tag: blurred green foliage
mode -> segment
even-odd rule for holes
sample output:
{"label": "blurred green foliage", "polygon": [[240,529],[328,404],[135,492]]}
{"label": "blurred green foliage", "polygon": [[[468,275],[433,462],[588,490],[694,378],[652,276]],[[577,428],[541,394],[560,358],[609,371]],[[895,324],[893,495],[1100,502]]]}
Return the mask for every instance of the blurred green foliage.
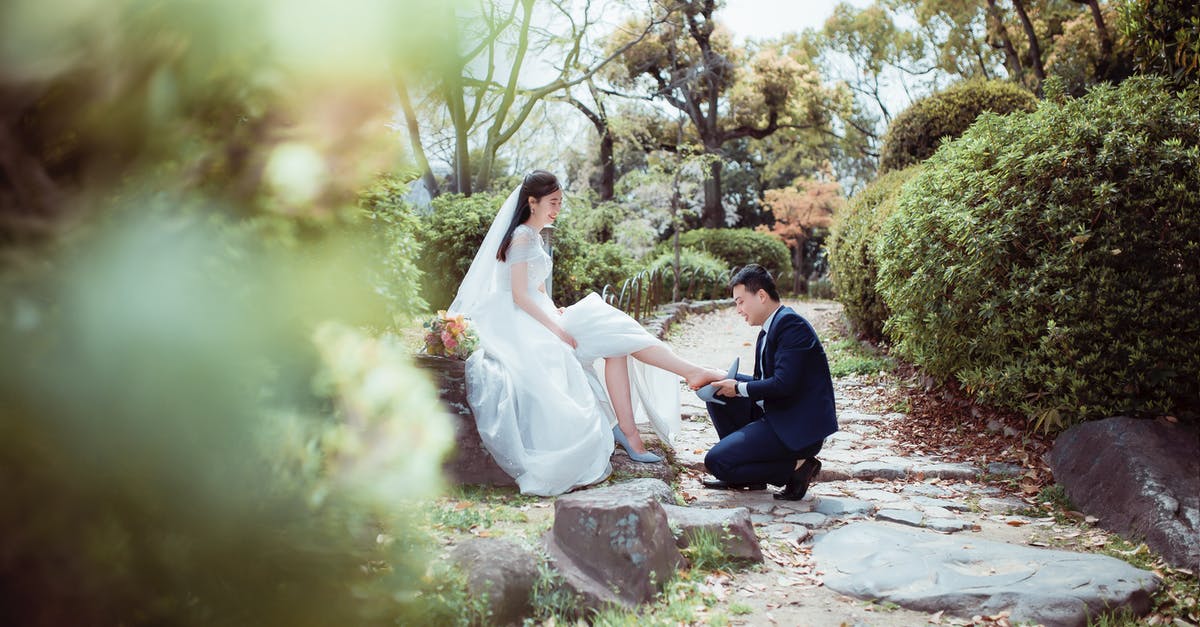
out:
{"label": "blurred green foliage", "polygon": [[1038,102],[1031,92],[1012,82],[997,80],[972,80],[957,84],[943,91],[932,94],[916,101],[892,120],[882,141],[879,168],[881,173],[901,169],[923,161],[935,152],[944,140],[958,138],[984,111],[1005,114],[1015,111],[1032,111]]}
{"label": "blurred green foliage", "polygon": [[1043,428],[1058,429],[1079,420],[1117,415],[1194,414],[1200,405],[1200,321],[1195,314],[1200,291],[1200,88],[1172,94],[1164,80],[1134,77],[1115,87],[1099,86],[1080,99],[1046,100],[1033,114],[983,115],[962,137],[940,149],[902,189],[895,209],[875,243],[879,290],[892,313],[885,326],[897,353],[940,377],[954,378],[979,399],[1023,412]]}
{"label": "blurred green foliage", "polygon": [[433,388],[411,365],[406,351],[385,339],[368,338],[350,327],[320,322],[332,318],[373,325],[381,309],[362,281],[346,280],[361,273],[360,247],[332,239],[306,249],[261,245],[200,215],[153,219],[140,212],[128,219],[113,218],[76,242],[53,269],[28,282],[10,276],[0,301],[0,393],[7,400],[0,412],[0,501],[0,575],[5,581],[0,617],[5,624],[313,624],[390,622],[410,609],[397,594],[418,589],[426,566],[403,504],[440,488],[440,458],[452,435]]}
{"label": "blurred green foliage", "polygon": [[879,263],[875,255],[875,244],[883,224],[895,208],[895,201],[903,185],[919,171],[920,166],[913,166],[903,170],[890,172],[880,177],[850,199],[845,209],[836,215],[829,249],[830,273],[838,298],[855,333],[873,341],[883,340],[883,327],[889,313],[886,304],[875,288]]}
{"label": "blurred green foliage", "polygon": [[363,236],[375,221],[404,222],[383,194],[369,193],[359,209],[355,196],[376,174],[402,168],[389,127],[393,77],[388,65],[415,51],[437,52],[440,12],[433,2],[229,0],[190,4],[144,0],[45,2],[13,0],[0,8],[0,280],[0,574],[0,624],[358,625],[415,622],[425,611],[427,541],[405,503],[440,490],[440,462],[452,434],[434,389],[394,341],[358,330],[387,327],[390,316],[421,305],[417,293],[400,285],[413,269],[392,265],[393,276],[377,271],[389,252],[376,244],[407,246],[389,228],[377,238]]}

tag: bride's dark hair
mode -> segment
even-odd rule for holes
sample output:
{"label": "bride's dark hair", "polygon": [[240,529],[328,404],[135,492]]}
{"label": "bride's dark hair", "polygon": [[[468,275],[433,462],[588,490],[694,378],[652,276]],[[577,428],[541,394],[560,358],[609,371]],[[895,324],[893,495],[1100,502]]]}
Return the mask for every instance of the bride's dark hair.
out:
{"label": "bride's dark hair", "polygon": [[515,228],[528,219],[531,213],[529,197],[540,199],[560,189],[559,181],[554,174],[544,170],[534,170],[525,176],[519,194],[517,208],[501,242],[497,254],[497,259],[505,262],[507,252],[511,244]]}

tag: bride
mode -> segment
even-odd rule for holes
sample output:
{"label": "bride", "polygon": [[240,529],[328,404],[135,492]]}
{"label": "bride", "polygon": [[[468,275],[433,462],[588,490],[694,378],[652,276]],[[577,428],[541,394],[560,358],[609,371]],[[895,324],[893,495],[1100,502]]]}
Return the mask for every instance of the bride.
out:
{"label": "bride", "polygon": [[[544,288],[553,265],[541,244],[540,229],[554,221],[561,208],[562,192],[554,174],[541,170],[530,173],[500,208],[449,310],[469,316],[478,333],[481,346],[466,363],[467,394],[484,444],[501,467],[516,480],[523,493],[551,496],[605,479],[611,471],[609,462],[616,438],[633,460],[652,464],[662,459],[646,450],[637,429],[636,418],[644,415],[663,442],[671,445],[680,428],[679,376],[693,389],[726,376],[681,359],[627,315],[608,305],[595,292],[565,309],[556,307]],[[603,359],[602,373],[595,367]]]}

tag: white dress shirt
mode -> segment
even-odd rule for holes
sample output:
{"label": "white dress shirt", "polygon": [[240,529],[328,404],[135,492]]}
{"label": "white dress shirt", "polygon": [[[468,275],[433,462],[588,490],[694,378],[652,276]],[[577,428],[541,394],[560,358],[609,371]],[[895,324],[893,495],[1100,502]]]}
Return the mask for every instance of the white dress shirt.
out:
{"label": "white dress shirt", "polygon": [[[782,306],[781,303],[766,319],[762,325],[763,341],[760,351],[756,356],[756,360],[762,368],[762,351],[765,350],[766,334],[769,333],[770,325]],[[748,397],[747,386],[748,382],[740,382],[736,384],[737,395],[743,397]],[[762,407],[762,400],[757,403]]]}

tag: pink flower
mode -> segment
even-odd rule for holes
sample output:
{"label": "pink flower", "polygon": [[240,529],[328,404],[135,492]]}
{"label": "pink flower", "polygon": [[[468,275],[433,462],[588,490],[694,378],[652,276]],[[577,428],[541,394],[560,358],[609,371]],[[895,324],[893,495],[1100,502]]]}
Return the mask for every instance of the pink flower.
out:
{"label": "pink flower", "polygon": [[444,342],[445,347],[448,353],[452,351],[458,346],[458,342],[452,338]]}
{"label": "pink flower", "polygon": [[443,344],[449,348],[449,344],[454,341],[452,336],[450,332],[444,329],[441,333],[441,339]]}

